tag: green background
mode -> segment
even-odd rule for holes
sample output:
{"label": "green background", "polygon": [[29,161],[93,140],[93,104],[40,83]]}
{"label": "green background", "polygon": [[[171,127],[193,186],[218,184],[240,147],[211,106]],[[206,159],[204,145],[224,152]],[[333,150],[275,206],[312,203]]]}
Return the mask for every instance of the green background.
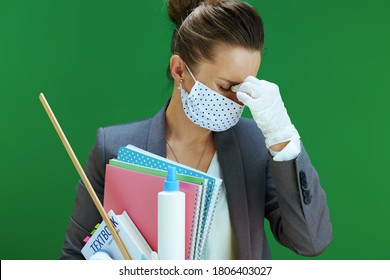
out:
{"label": "green background", "polygon": [[[91,1],[69,0],[65,1],[39,0],[32,1],[0,0],[0,58],[1,202],[0,259],[58,259],[68,221],[73,205],[78,175],[38,99],[39,92],[44,92],[81,163],[85,163],[98,127],[140,120],[154,115],[172,93],[172,86],[166,77],[166,69],[170,56],[169,48],[172,29],[163,1]],[[390,224],[389,144],[389,122],[388,99],[390,30],[388,1],[333,0],[329,1],[280,0],[276,1],[248,1],[257,8],[265,24],[265,51],[258,77],[278,84],[291,119],[298,129],[327,194],[334,234],[332,243],[318,259],[390,259]],[[274,259],[304,259],[278,244],[269,235]]]}

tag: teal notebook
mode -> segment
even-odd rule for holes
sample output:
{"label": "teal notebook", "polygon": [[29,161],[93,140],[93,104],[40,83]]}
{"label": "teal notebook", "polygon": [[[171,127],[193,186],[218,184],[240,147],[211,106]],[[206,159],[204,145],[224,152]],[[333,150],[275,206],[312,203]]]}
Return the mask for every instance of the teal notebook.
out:
{"label": "teal notebook", "polygon": [[[147,167],[126,162],[115,159],[111,159],[108,164],[115,166],[135,171],[141,172],[146,174],[150,174],[162,177],[167,177],[168,172],[165,170],[163,170]],[[191,176],[183,174],[177,174],[177,178],[179,181],[183,181],[203,186],[207,184],[207,179],[198,177]]]}
{"label": "teal notebook", "polygon": [[200,219],[196,237],[198,246],[197,246],[195,254],[195,259],[200,259],[203,253],[212,220],[222,181],[220,178],[213,177],[206,173],[170,160],[146,151],[132,145],[128,145],[125,147],[121,147],[118,152],[117,160],[135,165],[167,172],[168,166],[175,166],[177,171],[178,176],[183,175],[197,178],[204,179],[204,188],[202,194]]}

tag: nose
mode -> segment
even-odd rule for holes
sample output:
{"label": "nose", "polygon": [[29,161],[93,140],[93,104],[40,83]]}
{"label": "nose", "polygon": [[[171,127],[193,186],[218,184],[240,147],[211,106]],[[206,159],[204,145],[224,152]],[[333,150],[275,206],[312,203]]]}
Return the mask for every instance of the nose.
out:
{"label": "nose", "polygon": [[238,100],[237,95],[236,97],[236,93],[239,91],[239,87],[240,87],[242,83],[239,84],[231,86],[231,92],[232,96],[228,98],[234,101],[242,106],[244,106],[244,104]]}
{"label": "nose", "polygon": [[237,103],[242,106],[243,106],[245,105],[238,100],[236,92],[232,91],[228,91],[230,92],[227,92],[223,95],[228,98],[236,103]]}

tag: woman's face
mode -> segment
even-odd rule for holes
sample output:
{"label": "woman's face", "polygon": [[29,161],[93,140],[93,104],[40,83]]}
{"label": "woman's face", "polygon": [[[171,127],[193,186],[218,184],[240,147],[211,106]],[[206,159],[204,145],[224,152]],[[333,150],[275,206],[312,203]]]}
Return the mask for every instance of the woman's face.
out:
{"label": "woman's face", "polygon": [[[242,83],[247,76],[256,76],[259,68],[261,60],[260,51],[249,50],[241,47],[234,47],[220,44],[215,47],[214,62],[200,62],[195,69],[191,69],[191,65],[188,65],[197,80],[201,82],[213,90],[238,103],[240,103],[236,97],[236,93],[231,90],[231,86]],[[186,76],[184,80],[184,87],[190,89],[194,86],[194,81],[186,69]]]}

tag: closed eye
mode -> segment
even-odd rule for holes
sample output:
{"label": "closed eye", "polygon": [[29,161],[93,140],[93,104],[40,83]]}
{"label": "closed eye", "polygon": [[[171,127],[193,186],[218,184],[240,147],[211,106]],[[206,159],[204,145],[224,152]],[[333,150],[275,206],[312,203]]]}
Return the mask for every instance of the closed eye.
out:
{"label": "closed eye", "polygon": [[229,86],[230,87],[218,86],[220,90],[225,91],[223,92],[227,92],[231,90],[231,87]]}

